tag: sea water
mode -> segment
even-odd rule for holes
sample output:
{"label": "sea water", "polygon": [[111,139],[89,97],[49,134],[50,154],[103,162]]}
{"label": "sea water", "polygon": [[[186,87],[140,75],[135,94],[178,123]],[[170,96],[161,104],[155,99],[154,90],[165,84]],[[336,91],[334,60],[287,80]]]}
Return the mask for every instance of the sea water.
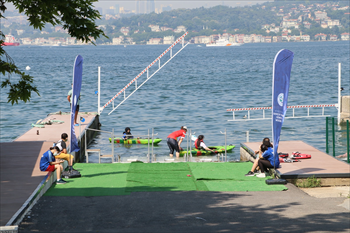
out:
{"label": "sea water", "polygon": [[[246,142],[249,130],[249,141],[260,141],[265,137],[272,137],[271,120],[241,121],[227,121],[232,119],[232,112],[226,112],[229,108],[271,107],[272,66],[276,53],[282,49],[288,49],[294,52],[294,59],[292,69],[288,105],[336,104],[338,100],[338,63],[342,63],[342,85],[344,89],[341,95],[350,95],[350,78],[349,63],[350,47],[348,41],[334,42],[272,43],[245,44],[238,47],[199,47],[190,44],[115,111],[109,115],[112,105],[106,107],[100,116],[101,130],[112,132],[113,128],[116,135],[121,135],[125,127],[129,127],[134,135],[146,135],[153,127],[156,137],[164,140],[153,149],[158,162],[168,157],[169,150],[166,143],[167,135],[185,125],[197,135],[204,134],[207,146],[224,145],[225,139],[223,132],[227,131],[227,144],[237,145],[232,153],[227,154],[229,160],[239,159],[240,142]],[[169,45],[99,46],[86,46],[21,46],[4,48],[20,69],[35,77],[34,84],[38,87],[40,97],[33,92],[31,102],[11,106],[7,101],[7,89],[1,89],[1,142],[11,141],[31,128],[31,123],[44,118],[49,113],[60,111],[67,112],[71,109],[66,96],[71,87],[74,59],[79,54],[84,58],[82,91],[80,112],[97,112],[97,88],[98,66],[101,66],[101,106],[108,101],[166,49]],[[324,116],[311,118],[285,119],[281,134],[281,140],[301,140],[325,152],[326,124]],[[148,150],[147,145],[132,145],[126,146],[119,144],[115,146],[115,155],[120,157],[123,162],[133,157],[144,161]],[[101,149],[103,154],[111,154],[111,145],[108,140],[110,134],[100,133],[89,147]],[[345,136],[337,137],[337,154],[345,153]],[[325,108],[325,115],[337,116],[336,107]],[[251,111],[251,118],[262,118],[262,111]],[[310,115],[321,115],[322,108],[310,109]],[[306,109],[296,109],[295,114],[301,116],[308,114]],[[247,112],[236,112],[236,119],[243,119]],[[122,94],[116,99],[115,106],[124,98]],[[125,93],[129,94],[134,90],[133,83]],[[151,75],[158,67],[157,63],[150,70]],[[138,85],[146,78],[145,74],[138,80]],[[187,147],[187,138],[182,144],[183,149]],[[173,55],[179,49],[181,44],[174,48]],[[266,117],[271,116],[271,111],[265,111]],[[161,65],[165,62],[169,54],[161,60]],[[289,109],[286,115],[291,116],[293,110]],[[26,66],[32,67],[29,71],[25,71]],[[12,76],[13,81],[18,77]]]}

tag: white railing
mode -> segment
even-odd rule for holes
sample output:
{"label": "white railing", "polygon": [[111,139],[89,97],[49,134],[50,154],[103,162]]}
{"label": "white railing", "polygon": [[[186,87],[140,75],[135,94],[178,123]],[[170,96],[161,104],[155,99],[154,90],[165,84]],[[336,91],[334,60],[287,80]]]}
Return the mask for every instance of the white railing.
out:
{"label": "white railing", "polygon": [[[287,118],[297,118],[316,117],[325,117],[330,115],[325,115],[325,110],[324,112],[325,107],[337,107],[337,104],[322,104],[320,105],[303,105],[287,106],[288,109],[293,109],[293,111],[292,116],[284,117]],[[245,108],[229,109],[225,110],[233,113],[233,119],[227,121],[237,121],[256,120],[260,120],[271,119],[271,117],[266,117],[265,110],[272,110],[272,107],[256,107],[252,108]],[[262,118],[251,118],[251,116],[250,112],[252,111],[256,111],[257,110],[262,110]],[[322,108],[322,112],[321,115],[310,115],[310,108]],[[236,119],[235,112],[237,112],[238,111],[247,111],[247,115],[244,116],[243,119]],[[303,109],[301,108],[307,109],[307,115],[300,115],[296,116],[295,111],[295,109]]]}
{"label": "white railing", "polygon": [[[184,37],[189,33],[187,32],[184,34],[179,38],[167,49],[150,64],[140,73],[133,79],[123,88],[114,96],[102,107],[99,106],[100,101],[98,101],[98,113],[100,114],[108,105],[112,103],[113,107],[112,111],[107,115],[109,115],[114,111],[122,104],[132,95],[140,88],[151,78],[160,70],[180,52],[186,47],[189,43],[184,44]],[[124,98],[115,108],[114,105],[114,101],[120,94],[124,93]],[[131,92],[127,97],[125,92],[128,87],[135,82],[135,91]],[[170,50],[170,56],[168,60],[162,65],[161,66],[160,60],[165,54],[169,52]],[[182,46],[173,56],[172,52],[172,48],[176,45],[181,41],[182,42]],[[138,86],[137,81],[137,79],[141,77],[145,72],[147,75],[147,79]],[[157,63],[158,61],[158,68],[153,74],[149,75],[149,70],[153,65]],[[98,70],[99,81],[100,83],[100,67]],[[100,98],[100,92],[98,92],[98,98]]]}

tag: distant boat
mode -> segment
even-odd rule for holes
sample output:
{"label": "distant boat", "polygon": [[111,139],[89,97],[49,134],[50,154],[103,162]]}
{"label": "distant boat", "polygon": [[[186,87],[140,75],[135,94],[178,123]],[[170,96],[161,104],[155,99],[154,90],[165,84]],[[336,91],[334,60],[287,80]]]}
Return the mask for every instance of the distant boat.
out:
{"label": "distant boat", "polygon": [[197,45],[197,47],[203,47],[201,45]]}
{"label": "distant boat", "polygon": [[54,44],[51,46],[61,46],[63,44],[60,42],[56,43],[58,44]]}
{"label": "distant boat", "polygon": [[3,42],[2,46],[18,46],[21,44],[13,37],[15,36],[10,35],[6,35],[4,43]]}
{"label": "distant boat", "polygon": [[221,38],[219,39],[214,43],[210,43],[206,44],[207,47],[222,46],[239,46],[243,44],[239,43],[229,42],[228,40]]}
{"label": "distant boat", "polygon": [[124,47],[127,47],[125,44]]}

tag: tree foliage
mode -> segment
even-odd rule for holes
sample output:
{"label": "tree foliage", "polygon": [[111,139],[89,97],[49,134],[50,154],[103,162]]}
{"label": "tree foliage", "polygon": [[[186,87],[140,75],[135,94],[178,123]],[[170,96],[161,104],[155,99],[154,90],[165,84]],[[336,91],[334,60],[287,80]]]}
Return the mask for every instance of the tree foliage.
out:
{"label": "tree foliage", "polygon": [[[23,13],[28,16],[29,25],[36,29],[42,30],[47,23],[54,25],[62,25],[63,28],[67,30],[70,35],[84,42],[93,42],[92,39],[97,39],[101,36],[106,36],[102,30],[97,28],[95,21],[96,19],[100,19],[101,16],[98,11],[94,9],[93,4],[96,0],[77,0],[73,1],[69,0],[8,0],[0,0],[0,19],[5,17],[3,16],[6,10],[6,3],[11,2],[19,11],[19,13]],[[15,63],[4,49],[4,46],[0,46],[0,71],[6,79],[1,84],[1,88],[9,88],[8,97],[8,102],[15,103],[22,101],[26,102],[30,100],[32,91],[40,95],[38,90],[33,84],[34,78],[19,70]],[[20,77],[18,81],[11,80],[11,75],[17,75]],[[2,45],[4,41],[4,35],[2,31],[0,31],[1,38],[0,43]]]}

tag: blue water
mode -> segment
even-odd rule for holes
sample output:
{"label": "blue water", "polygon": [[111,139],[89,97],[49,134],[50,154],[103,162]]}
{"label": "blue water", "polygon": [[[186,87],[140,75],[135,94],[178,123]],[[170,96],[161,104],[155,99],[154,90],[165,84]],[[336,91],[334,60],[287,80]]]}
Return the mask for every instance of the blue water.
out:
{"label": "blue water", "polygon": [[[189,45],[112,114],[107,114],[113,109],[109,105],[101,115],[102,130],[122,133],[125,127],[131,127],[133,134],[144,135],[152,128],[163,140],[155,150],[158,158],[163,159],[168,153],[166,142],[167,135],[185,125],[198,135],[203,133],[207,145],[224,145],[224,135],[220,133],[227,129],[227,143],[238,146],[229,156],[230,160],[239,158],[239,143],[246,141],[246,131],[249,131],[250,141],[260,141],[263,137],[271,136],[271,120],[260,121],[232,122],[232,113],[225,110],[229,108],[258,107],[271,107],[272,64],[276,53],[283,48],[293,51],[295,55],[292,69],[289,99],[288,105],[329,104],[337,104],[338,76],[338,62],[342,63],[342,77],[343,95],[350,95],[349,42],[307,42],[303,43],[268,43],[247,44],[237,47],[200,47]],[[30,129],[30,124],[44,118],[49,112],[66,111],[70,110],[66,97],[72,80],[72,68],[75,58],[79,53],[84,58],[82,94],[80,111],[97,111],[97,68],[101,65],[101,105],[105,104],[112,97],[168,47],[164,45],[151,46],[136,45],[127,47],[117,46],[79,46],[49,47],[29,46],[9,47],[5,49],[23,71],[27,65],[31,67],[29,74],[35,77],[35,82],[40,92],[40,96],[33,94],[32,101],[12,106],[7,102],[5,90],[1,89],[1,142],[11,141]],[[318,118],[286,119],[282,131],[281,140],[302,140],[325,152],[325,117]],[[147,146],[137,145],[130,147],[118,145],[115,150],[115,154],[120,155],[123,160],[130,158],[144,158],[147,153]],[[109,134],[99,134],[90,147],[102,149],[103,153],[110,154],[111,147],[108,141]],[[344,145],[336,152],[341,155],[345,150],[344,137],[339,136],[339,144]],[[336,116],[337,112],[334,107],[325,109],[325,114]],[[252,119],[262,117],[262,111],[251,112]],[[310,114],[321,114],[321,109],[311,109]],[[247,112],[237,113],[236,118],[242,119]],[[307,110],[296,110],[296,114],[305,115]],[[132,86],[127,93],[134,91]],[[293,112],[288,109],[287,116]],[[152,67],[150,74],[156,69]],[[116,99],[122,100],[122,95]]]}

